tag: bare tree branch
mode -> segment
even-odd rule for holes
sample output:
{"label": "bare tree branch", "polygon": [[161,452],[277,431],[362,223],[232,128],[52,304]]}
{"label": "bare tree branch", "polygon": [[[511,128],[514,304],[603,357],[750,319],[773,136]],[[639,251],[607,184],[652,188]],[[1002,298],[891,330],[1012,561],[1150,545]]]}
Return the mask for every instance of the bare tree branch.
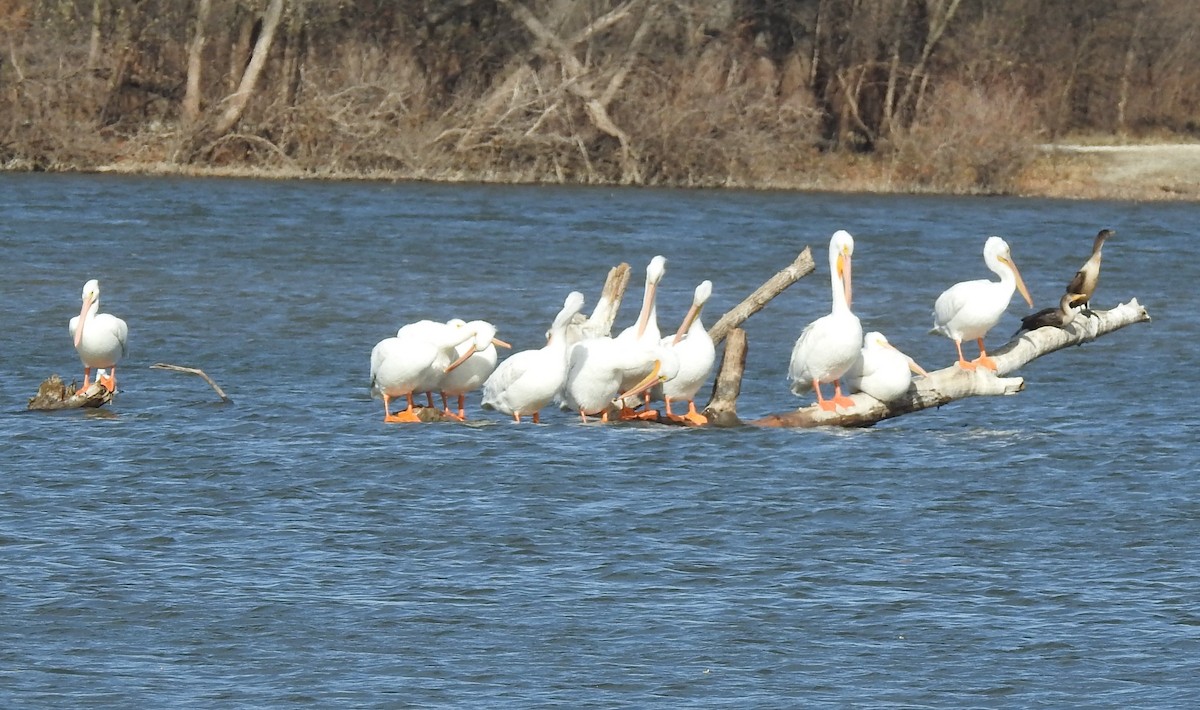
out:
{"label": "bare tree branch", "polygon": [[731,330],[738,327],[748,318],[759,311],[772,299],[801,278],[813,272],[815,267],[810,248],[806,247],[791,264],[780,271],[720,318],[708,331],[715,344],[720,344],[727,336]]}

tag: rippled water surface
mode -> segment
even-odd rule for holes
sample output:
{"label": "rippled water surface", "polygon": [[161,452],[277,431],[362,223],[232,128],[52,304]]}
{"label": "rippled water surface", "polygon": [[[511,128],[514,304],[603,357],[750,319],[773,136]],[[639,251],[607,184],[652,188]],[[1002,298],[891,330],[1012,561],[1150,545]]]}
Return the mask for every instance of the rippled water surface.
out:
{"label": "rippled water surface", "polygon": [[[1195,205],[674,191],[0,175],[3,483],[0,487],[0,705],[7,707],[465,706],[676,707],[1190,707],[1200,693],[1200,490],[1197,480],[1195,354],[1199,208]],[[1104,308],[1138,297],[1155,319],[1030,363],[1019,396],[966,400],[859,431],[700,430],[584,425],[565,413],[547,412],[542,426],[514,425],[469,403],[470,425],[388,425],[366,389],[370,347],[412,319],[487,318],[519,349],[536,346],[568,290],[581,289],[593,303],[610,265],[632,263],[635,293],[654,254],[669,258],[658,309],[664,331],[677,325],[699,280],[714,281],[708,324],[811,244],[819,267],[747,323],[750,353],[738,411],[748,419],[800,405],[786,386],[787,355],[801,328],[830,307],[825,243],[838,227],[855,234],[855,308],[867,329],[880,329],[930,370],[953,361],[953,344],[927,333],[933,299],[953,281],[987,276],[980,252],[988,234],[1005,236],[1039,307],[1053,305],[1101,227],[1114,227],[1094,305]],[[26,400],[47,375],[83,376],[66,331],[88,277],[101,279],[104,310],[127,319],[131,340],[115,403],[95,412],[26,413]],[[156,361],[203,367],[234,399],[226,405],[197,377],[148,368]],[[999,346],[1026,311],[1018,298],[988,341]],[[619,314],[619,328],[633,321],[635,296]]]}

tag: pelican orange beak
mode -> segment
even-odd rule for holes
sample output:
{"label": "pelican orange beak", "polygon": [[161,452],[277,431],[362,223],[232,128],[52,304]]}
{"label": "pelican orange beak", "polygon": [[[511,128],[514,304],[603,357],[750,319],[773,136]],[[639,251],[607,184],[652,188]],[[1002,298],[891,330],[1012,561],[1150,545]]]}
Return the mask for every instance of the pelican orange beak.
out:
{"label": "pelican orange beak", "polygon": [[627,398],[640,395],[654,386],[663,382],[666,378],[659,374],[661,367],[661,361],[656,359],[650,373],[643,379],[626,392],[617,397],[615,401],[620,401]]}
{"label": "pelican orange beak", "polygon": [[492,338],[492,344],[499,347],[507,348],[511,349],[513,347],[508,343],[497,338]]}
{"label": "pelican orange beak", "polygon": [[676,333],[672,341],[672,345],[678,344],[690,328],[695,319],[699,316],[702,306],[693,303]]}
{"label": "pelican orange beak", "polygon": [[95,299],[95,293],[88,293],[83,302],[79,317],[78,326],[74,339],[74,346],[77,348],[80,344],[86,322],[87,322],[86,315]]}
{"label": "pelican orange beak", "polygon": [[649,315],[656,296],[657,282],[650,282],[647,287],[645,293],[642,307],[637,324],[637,336],[639,339],[643,336],[648,325]]}
{"label": "pelican orange beak", "polygon": [[1011,268],[1014,276],[1017,288],[1031,309],[1034,306],[1033,301],[1026,287],[1015,263],[1008,257],[1001,256],[1000,260]]}
{"label": "pelican orange beak", "polygon": [[852,270],[851,255],[844,250],[839,254],[837,263],[838,275],[843,284],[847,306],[852,305]]}
{"label": "pelican orange beak", "polygon": [[[914,373],[922,376],[926,376],[929,374],[911,358],[905,355],[908,361],[909,369]],[[903,355],[905,354],[889,342],[878,343]]]}
{"label": "pelican orange beak", "polygon": [[458,359],[451,363],[444,369],[444,373],[448,373],[453,370],[466,361],[476,353],[476,348],[473,343]]}

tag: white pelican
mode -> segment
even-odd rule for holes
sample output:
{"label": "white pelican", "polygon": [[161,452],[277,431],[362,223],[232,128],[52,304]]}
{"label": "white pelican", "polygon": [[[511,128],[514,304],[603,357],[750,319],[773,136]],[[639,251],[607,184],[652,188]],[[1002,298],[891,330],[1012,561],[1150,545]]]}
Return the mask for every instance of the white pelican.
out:
{"label": "white pelican", "polygon": [[[591,338],[575,344],[569,351],[567,375],[560,396],[563,406],[578,412],[585,423],[589,414],[599,414],[604,422],[608,422],[608,410],[613,404],[613,400],[622,392],[642,393],[657,380],[662,362],[655,359],[657,344],[652,348],[622,342],[612,338]],[[621,388],[627,373],[641,368],[649,357],[650,371],[630,388]]]}
{"label": "white pelican", "polygon": [[107,374],[97,373],[97,381],[110,392],[115,392],[115,368],[119,359],[127,353],[127,325],[124,320],[106,313],[98,313],[100,305],[100,288],[97,280],[91,279],[84,285],[82,295],[82,307],[79,315],[70,319],[69,331],[86,372],[80,393],[88,388],[91,370],[95,368],[107,368],[111,371]]}
{"label": "white pelican", "polygon": [[[475,332],[465,324],[461,327],[449,327],[422,332],[421,328],[406,330],[402,328],[398,336],[385,339],[376,344],[371,353],[371,373],[370,388],[373,396],[383,397],[386,422],[409,422],[420,421],[414,410],[413,393],[439,389],[441,380],[447,369],[451,368],[453,355],[458,344],[475,337]],[[408,407],[403,411],[393,415],[390,410],[390,398],[406,396]]]}
{"label": "white pelican", "polygon": [[[705,280],[696,287],[692,304],[675,335],[664,338],[660,341],[663,350],[673,352],[678,364],[676,374],[663,382],[661,390],[666,417],[674,421],[683,421],[699,425],[707,423],[707,418],[696,410],[694,398],[712,370],[715,360],[715,347],[700,318],[701,312],[712,292],[712,281]],[[671,413],[671,400],[687,400],[689,413],[681,416]]]}
{"label": "white pelican", "polygon": [[[933,332],[942,334],[954,340],[958,354],[957,364],[962,368],[972,370],[979,366],[996,371],[996,362],[986,354],[983,337],[1000,319],[1010,302],[1014,289],[1018,289],[1031,308],[1034,304],[1011,257],[1008,244],[998,236],[991,236],[985,243],[984,256],[987,267],[1001,278],[999,282],[982,279],[957,283],[942,293],[935,302]],[[962,340],[976,339],[981,354],[975,361],[966,361],[962,351]]]}
{"label": "white pelican", "polygon": [[[460,335],[467,324],[461,319],[456,318],[441,322],[426,319],[403,325],[397,332],[397,337],[404,339],[422,339],[435,344],[443,344]],[[463,341],[455,340],[456,345],[448,350],[443,350],[436,363],[430,368],[426,376],[414,393],[425,393],[428,407],[435,407],[433,392],[439,390],[444,371],[444,367],[458,357],[457,344]]]}
{"label": "white pelican", "polygon": [[[661,335],[657,321],[656,302],[656,293],[658,285],[665,273],[666,258],[658,254],[648,264],[642,306],[636,324],[623,330],[613,341],[629,350],[620,357],[625,364],[620,388],[622,391],[631,389],[648,376],[658,358],[655,352],[659,346]],[[640,415],[636,415],[629,409],[622,407],[622,418],[630,418],[638,416],[649,418],[657,418],[657,413],[649,410]]]}
{"label": "white pelican", "polygon": [[568,343],[567,328],[584,305],[584,296],[578,291],[569,294],[551,326],[547,344],[540,349],[517,352],[500,363],[483,385],[482,408],[502,412],[513,417],[515,422],[520,423],[522,415],[531,414],[535,423],[540,423],[539,412],[554,400],[566,379]]}
{"label": "white pelican", "polygon": [[[794,393],[801,394],[811,388],[815,391],[819,408],[832,412],[837,406],[850,407],[854,401],[841,393],[840,379],[858,357],[863,338],[861,324],[850,308],[852,300],[852,275],[851,261],[854,245],[853,237],[844,230],[838,230],[832,237],[829,244],[829,261],[832,297],[832,310],[830,314],[817,319],[807,326],[796,341],[791,357],[789,375]],[[824,400],[819,384],[833,382],[835,387],[833,400]]]}
{"label": "white pelican", "polygon": [[1067,294],[1077,294],[1079,297],[1071,305],[1081,305],[1087,309],[1098,282],[1102,257],[1102,248],[1105,240],[1115,234],[1114,230],[1104,229],[1099,232],[1095,238],[1091,255],[1069,283],[1066,289]]}
{"label": "white pelican", "polygon": [[474,321],[467,323],[457,322],[475,331],[474,337],[457,345],[455,349],[456,359],[452,367],[448,368],[441,380],[440,389],[443,401],[444,414],[451,415],[446,397],[457,397],[458,403],[457,419],[465,419],[465,394],[479,388],[495,370],[498,357],[496,347],[512,348],[510,344],[497,338],[495,325],[485,321]]}
{"label": "white pelican", "polygon": [[875,330],[866,334],[859,357],[845,375],[847,386],[853,391],[863,392],[883,402],[888,402],[899,397],[908,391],[913,373],[924,376],[928,374],[914,360],[890,344],[883,334]]}

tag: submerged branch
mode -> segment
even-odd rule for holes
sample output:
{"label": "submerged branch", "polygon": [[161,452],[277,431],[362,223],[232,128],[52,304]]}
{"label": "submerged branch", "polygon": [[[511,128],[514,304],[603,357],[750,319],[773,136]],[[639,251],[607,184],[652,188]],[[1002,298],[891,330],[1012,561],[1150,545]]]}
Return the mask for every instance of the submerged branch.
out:
{"label": "submerged branch", "polygon": [[220,387],[202,370],[195,368],[163,363],[157,363],[151,366],[151,369],[162,369],[199,375],[209,384],[224,403],[233,402]]}

